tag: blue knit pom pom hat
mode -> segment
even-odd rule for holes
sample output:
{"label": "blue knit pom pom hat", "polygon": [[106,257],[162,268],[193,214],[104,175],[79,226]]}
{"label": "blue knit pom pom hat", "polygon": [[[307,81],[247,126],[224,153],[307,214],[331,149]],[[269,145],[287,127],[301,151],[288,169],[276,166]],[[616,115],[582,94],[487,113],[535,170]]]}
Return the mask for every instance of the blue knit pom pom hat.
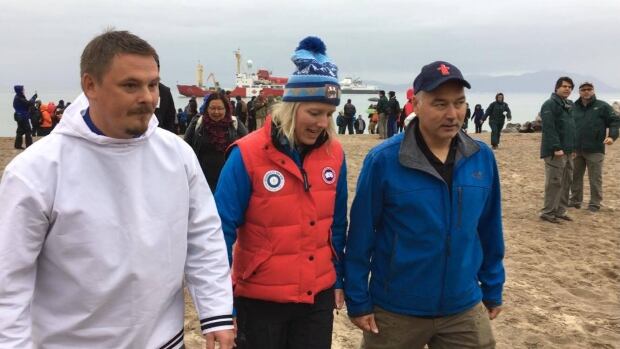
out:
{"label": "blue knit pom pom hat", "polygon": [[291,59],[298,68],[289,78],[284,90],[283,101],[288,102],[307,102],[309,101],[325,103],[337,106],[340,102],[341,91],[337,76],[338,68],[330,59],[326,54],[326,46],[320,38],[309,36],[304,39],[300,42]]}

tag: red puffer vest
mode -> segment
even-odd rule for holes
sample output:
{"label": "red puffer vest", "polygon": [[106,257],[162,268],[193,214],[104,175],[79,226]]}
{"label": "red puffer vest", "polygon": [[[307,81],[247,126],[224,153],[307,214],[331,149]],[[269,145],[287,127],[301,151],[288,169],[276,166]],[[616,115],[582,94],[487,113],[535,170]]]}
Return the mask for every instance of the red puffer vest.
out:
{"label": "red puffer vest", "polygon": [[331,231],[338,178],[344,155],[341,145],[334,139],[311,151],[306,156],[303,164],[304,174],[292,159],[275,148],[271,139],[271,121],[268,117],[263,128],[237,141],[245,167],[251,181],[252,193],[245,215],[245,222],[238,230],[233,253],[233,273],[234,295],[238,296],[283,303],[314,303],[314,295],[335,285],[336,275],[332,258],[336,258],[331,242]]}

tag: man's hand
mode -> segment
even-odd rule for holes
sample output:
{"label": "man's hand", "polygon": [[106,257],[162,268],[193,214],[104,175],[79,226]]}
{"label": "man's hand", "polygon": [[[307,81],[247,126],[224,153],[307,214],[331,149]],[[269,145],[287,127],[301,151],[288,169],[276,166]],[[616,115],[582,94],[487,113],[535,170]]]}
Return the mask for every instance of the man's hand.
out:
{"label": "man's hand", "polygon": [[554,151],[554,156],[559,157],[564,156],[564,154],[563,150],[556,150],[558,151]]}
{"label": "man's hand", "polygon": [[606,137],[603,142],[606,145],[612,145],[614,142],[614,140],[610,137]]}
{"label": "man's hand", "polygon": [[489,314],[489,318],[490,320],[494,320],[500,313],[502,309],[501,305],[496,307],[491,308],[487,308],[488,314]]}
{"label": "man's hand", "polygon": [[376,324],[374,314],[370,314],[361,316],[357,317],[354,317],[350,318],[351,322],[359,328],[365,331],[371,332],[377,334],[380,333]]}
{"label": "man's hand", "polygon": [[337,310],[341,310],[343,308],[344,304],[344,293],[343,289],[335,289],[335,307]]}
{"label": "man's hand", "polygon": [[205,345],[205,349],[215,349],[215,345],[216,341],[220,343],[219,349],[231,349],[235,346],[234,339],[234,333],[232,328],[227,330],[223,330],[211,332],[206,334],[205,337],[206,341]]}

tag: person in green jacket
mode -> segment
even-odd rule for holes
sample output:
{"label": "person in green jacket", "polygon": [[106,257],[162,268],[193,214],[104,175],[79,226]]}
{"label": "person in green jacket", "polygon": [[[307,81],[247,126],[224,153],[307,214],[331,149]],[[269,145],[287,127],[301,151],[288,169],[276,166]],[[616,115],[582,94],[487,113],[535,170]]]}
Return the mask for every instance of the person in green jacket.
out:
{"label": "person in green jacket", "polygon": [[593,83],[585,82],[579,85],[580,98],[575,103],[571,112],[574,119],[576,130],[575,148],[576,154],[574,162],[573,182],[571,188],[571,194],[569,202],[569,207],[581,208],[583,197],[583,178],[587,167],[590,185],[590,194],[589,211],[596,212],[600,209],[602,198],[602,171],[605,154],[605,146],[613,144],[619,135],[620,117],[614,113],[613,108],[607,103],[596,98]]}
{"label": "person in green jacket", "polygon": [[556,81],[555,91],[551,96],[542,106],[540,114],[542,119],[541,157],[545,162],[545,185],[544,206],[541,213],[540,218],[551,223],[560,223],[559,219],[570,221],[573,220],[566,213],[568,202],[569,190],[571,185],[573,168],[575,128],[573,117],[570,113],[572,106],[572,101],[568,100],[574,86],[573,80],[568,77],[561,77]]}
{"label": "person in green jacket", "polygon": [[376,108],[379,115],[378,132],[380,136],[379,139],[387,139],[388,128],[387,130],[388,125],[387,120],[388,122],[388,100],[385,95],[385,91],[381,90],[379,93],[379,100]]}
{"label": "person in green jacket", "polygon": [[503,93],[499,92],[495,97],[495,101],[490,104],[486,111],[484,115],[484,120],[489,119],[489,125],[492,131],[491,138],[492,149],[497,149],[499,145],[500,141],[501,131],[507,118],[510,122],[512,118],[510,109],[507,103],[504,102],[504,97]]}

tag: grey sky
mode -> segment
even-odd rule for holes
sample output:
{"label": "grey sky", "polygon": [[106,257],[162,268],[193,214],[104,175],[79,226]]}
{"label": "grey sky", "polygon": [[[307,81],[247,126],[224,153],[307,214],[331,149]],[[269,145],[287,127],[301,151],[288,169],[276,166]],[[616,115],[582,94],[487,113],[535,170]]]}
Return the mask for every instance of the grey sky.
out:
{"label": "grey sky", "polygon": [[431,1],[407,1],[323,0],[305,1],[171,0],[77,1],[70,0],[48,1],[23,0],[19,1],[3,1],[0,13],[0,89],[11,92],[13,83],[24,83],[28,90],[69,89],[78,86],[79,56],[86,43],[108,26],[129,30],[148,40],[161,55],[163,81],[169,85],[195,82],[195,65],[200,60],[205,67],[205,73],[213,72],[225,88],[233,84],[235,66],[233,50],[240,47],[245,60],[252,59],[257,67],[267,67],[276,75],[288,76],[294,68],[289,58],[300,39],[308,35],[318,35],[326,42],[328,54],[339,67],[341,78],[348,75],[390,83],[410,83],[423,64],[440,59],[456,64],[466,74],[484,74],[495,75],[546,70],[561,70],[597,77],[613,86],[620,87],[620,53],[618,21],[620,0],[575,0],[465,1],[453,0]]}

